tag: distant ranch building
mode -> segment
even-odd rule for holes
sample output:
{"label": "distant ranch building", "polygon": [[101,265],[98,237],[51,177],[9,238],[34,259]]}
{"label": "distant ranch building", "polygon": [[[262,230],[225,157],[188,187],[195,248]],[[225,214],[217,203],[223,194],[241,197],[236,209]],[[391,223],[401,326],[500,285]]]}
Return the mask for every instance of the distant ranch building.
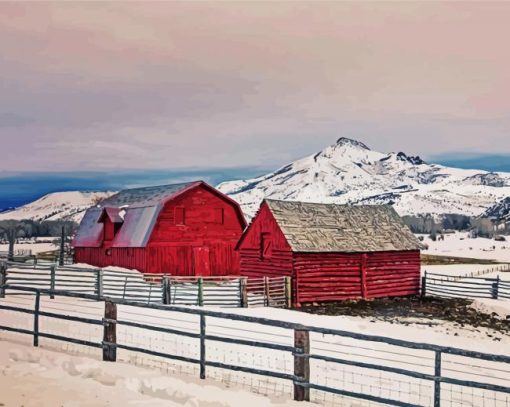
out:
{"label": "distant ranch building", "polygon": [[198,181],[188,183],[124,190],[109,198],[87,211],[81,223],[73,244],[76,262],[86,263],[100,267],[109,266],[118,266],[138,270],[145,273],[167,273],[179,276],[239,275],[239,255],[234,249],[246,225],[242,211],[237,203],[204,182]]}
{"label": "distant ranch building", "polygon": [[420,243],[390,206],[356,206],[265,200],[238,244],[237,248],[241,258],[241,274],[251,277],[270,276],[292,276],[294,304],[352,299],[410,295],[419,293],[420,283]]}

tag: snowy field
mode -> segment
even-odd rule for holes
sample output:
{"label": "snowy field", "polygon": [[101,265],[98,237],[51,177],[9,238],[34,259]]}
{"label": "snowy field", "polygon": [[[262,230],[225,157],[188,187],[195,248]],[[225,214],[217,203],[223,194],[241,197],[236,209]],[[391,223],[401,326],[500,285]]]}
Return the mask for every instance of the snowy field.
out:
{"label": "snowy field", "polygon": [[423,243],[428,244],[428,250],[424,250],[422,253],[427,254],[481,259],[488,260],[496,260],[502,262],[506,262],[510,263],[510,236],[506,242],[499,242],[492,239],[482,238],[469,238],[467,232],[456,232],[456,233],[444,235],[444,241],[433,241],[426,235],[422,235],[424,239]]}
{"label": "snowy field", "polygon": [[[505,355],[509,355],[510,337],[488,329],[456,326],[452,323],[430,320],[425,324],[418,320],[406,326],[354,317],[338,316],[322,316],[281,309],[261,308],[228,310],[232,313],[261,317],[353,332],[386,336],[403,340],[450,346],[471,350]],[[432,382],[386,372],[315,360],[311,360],[311,382],[422,405],[431,405],[433,390]],[[434,353],[426,350],[404,348],[388,344],[311,332],[311,353],[360,362],[407,369],[429,374],[433,373]],[[206,340],[206,360],[285,373],[293,372],[293,356],[288,352]],[[198,358],[199,344],[198,339],[135,328],[119,324],[117,330],[118,344],[145,348],[160,352],[194,358]],[[128,387],[122,378],[125,372],[136,384],[144,381],[131,374],[124,363],[145,368],[151,368],[155,375],[178,376],[185,382],[198,383],[198,366],[120,349],[118,353],[119,364],[113,364],[109,375],[118,375],[121,388]],[[292,398],[292,385],[290,381],[207,367],[207,383],[215,383],[221,389],[241,388],[273,398],[273,403]],[[207,317],[207,334],[230,338],[253,340],[289,346],[293,344],[293,331],[246,322]],[[510,383],[510,367],[503,364],[443,354],[443,374],[450,377],[502,385]],[[118,319],[198,333],[199,321],[196,315],[126,306],[118,306]],[[442,399],[446,405],[497,406],[510,406],[510,395],[443,384]],[[53,300],[43,297],[41,301],[42,310],[61,314],[99,319],[103,316],[104,303],[77,300],[59,297]],[[40,317],[40,327],[42,331],[100,343],[102,337],[102,327],[75,322]],[[76,355],[97,358],[101,350],[44,338],[40,338],[41,347],[46,350],[62,351]],[[312,400],[325,405],[374,405],[374,403],[359,401],[312,390]],[[1,323],[28,329],[32,328],[32,316],[2,309],[0,316]],[[27,296],[7,296],[0,303],[32,308],[34,299]],[[1,339],[29,344],[33,338],[12,333],[0,332]],[[36,359],[33,370],[38,372],[47,368]],[[235,398],[248,401],[244,396],[237,394]],[[165,394],[166,390],[159,389],[155,394]],[[102,368],[94,370],[101,377]]]}
{"label": "snowy field", "polygon": [[[15,244],[15,250],[31,250],[32,254],[35,254],[43,252],[50,251],[58,249],[58,243],[46,243],[34,241],[29,241],[23,242],[23,241]],[[8,252],[9,244],[0,244],[0,252]]]}
{"label": "snowy field", "polygon": [[0,406],[50,407],[57,406],[110,406],[114,407],[135,406],[193,407],[206,406],[238,407],[241,400],[245,407],[294,406],[303,406],[307,404],[274,398],[263,397],[238,388],[227,387],[213,380],[201,381],[195,378],[180,376],[121,362],[115,363],[102,362],[99,357],[73,355],[42,348],[34,348],[24,343],[0,340],[0,357],[1,381]]}

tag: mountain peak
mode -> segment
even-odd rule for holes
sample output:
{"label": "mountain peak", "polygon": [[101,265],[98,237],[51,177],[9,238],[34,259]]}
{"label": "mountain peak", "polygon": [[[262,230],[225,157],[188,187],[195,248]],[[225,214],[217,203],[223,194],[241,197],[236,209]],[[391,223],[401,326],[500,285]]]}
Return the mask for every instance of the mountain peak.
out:
{"label": "mountain peak", "polygon": [[366,150],[370,150],[370,148],[368,147],[363,143],[356,140],[345,137],[339,137],[336,142],[336,146],[349,146],[358,147]]}

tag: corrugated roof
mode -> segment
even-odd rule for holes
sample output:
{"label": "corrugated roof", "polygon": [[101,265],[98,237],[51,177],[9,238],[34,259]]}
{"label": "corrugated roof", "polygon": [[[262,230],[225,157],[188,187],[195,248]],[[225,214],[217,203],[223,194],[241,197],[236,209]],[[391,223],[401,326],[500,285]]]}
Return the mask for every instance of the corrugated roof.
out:
{"label": "corrugated roof", "polygon": [[392,207],[383,205],[365,205],[361,206],[309,203],[272,200],[265,201],[280,227],[292,249],[297,252],[363,252],[420,250],[422,245],[401,219]]}
{"label": "corrugated roof", "polygon": [[124,190],[101,202],[96,206],[87,210],[73,242],[74,247],[101,247],[103,226],[99,221],[104,209],[109,214],[116,216],[120,214],[121,209],[125,210],[123,224],[112,243],[112,247],[144,247],[148,241],[160,211],[167,201],[191,186],[201,184],[201,181],[142,188]]}

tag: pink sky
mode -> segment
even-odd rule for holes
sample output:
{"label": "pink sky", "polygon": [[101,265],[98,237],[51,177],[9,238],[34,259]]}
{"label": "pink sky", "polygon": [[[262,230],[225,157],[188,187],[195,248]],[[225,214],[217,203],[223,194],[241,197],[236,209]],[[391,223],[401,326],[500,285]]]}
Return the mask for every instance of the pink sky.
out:
{"label": "pink sky", "polygon": [[259,165],[278,165],[319,149],[340,137],[358,138],[375,149],[386,151],[401,150],[424,157],[453,152],[510,153],[510,23],[510,2],[493,3],[395,2],[391,3],[345,2],[271,2],[47,3],[0,3],[0,137],[3,148],[0,170],[67,170],[117,168],[160,168]]}

